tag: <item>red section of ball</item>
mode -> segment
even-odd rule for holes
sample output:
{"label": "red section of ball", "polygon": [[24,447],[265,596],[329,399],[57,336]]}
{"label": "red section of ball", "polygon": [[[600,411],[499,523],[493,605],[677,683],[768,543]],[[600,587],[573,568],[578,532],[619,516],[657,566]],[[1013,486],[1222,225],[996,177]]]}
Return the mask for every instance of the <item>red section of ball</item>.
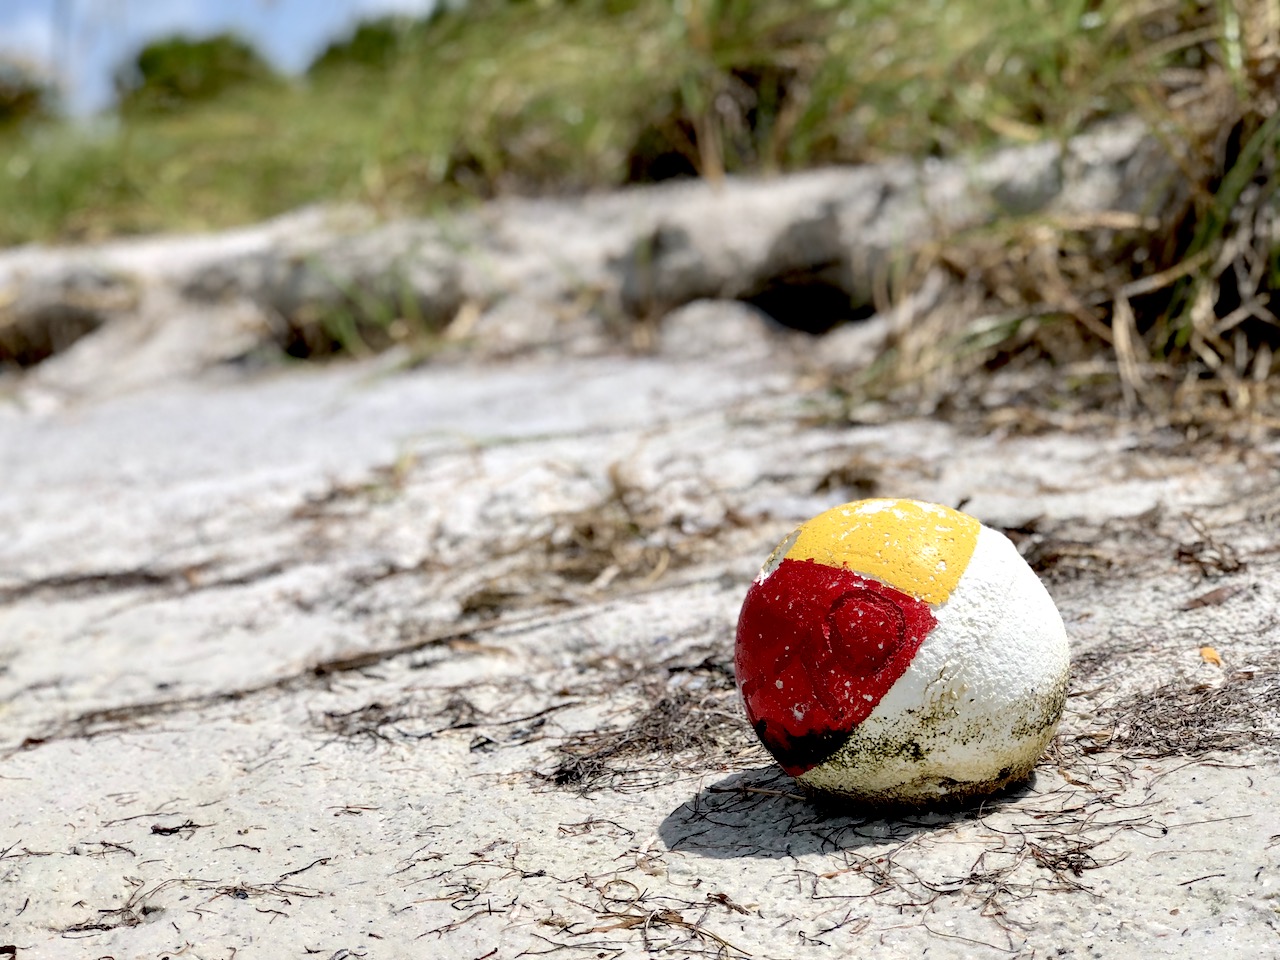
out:
{"label": "red section of ball", "polygon": [[789,774],[795,776],[821,763],[836,751],[856,725],[865,719],[907,668],[923,640],[936,623],[928,604],[846,569],[827,566],[811,560],[785,560],[766,579],[751,585],[738,622],[736,656],[737,679],[749,719],[762,741]]}

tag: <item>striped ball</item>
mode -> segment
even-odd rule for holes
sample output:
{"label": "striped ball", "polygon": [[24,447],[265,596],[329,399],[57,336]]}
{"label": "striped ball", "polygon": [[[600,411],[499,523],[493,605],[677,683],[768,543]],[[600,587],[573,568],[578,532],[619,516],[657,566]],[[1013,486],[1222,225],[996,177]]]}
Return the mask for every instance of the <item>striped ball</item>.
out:
{"label": "striped ball", "polygon": [[1004,535],[955,510],[914,500],[872,499],[835,507],[800,526],[777,547],[749,589],[739,618],[736,651],[737,682],[750,722],[773,757],[810,793],[836,795],[874,806],[919,806],[989,794],[1027,776],[1051,739],[1064,707],[1068,681],[1068,644],[1062,620],[1043,585]]}

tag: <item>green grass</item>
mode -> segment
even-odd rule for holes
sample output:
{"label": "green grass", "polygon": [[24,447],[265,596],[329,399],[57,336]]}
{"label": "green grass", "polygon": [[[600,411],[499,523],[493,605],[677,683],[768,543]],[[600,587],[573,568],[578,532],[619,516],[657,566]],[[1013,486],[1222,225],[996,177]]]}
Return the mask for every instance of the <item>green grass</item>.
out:
{"label": "green grass", "polygon": [[1139,19],[1128,2],[1058,3],[1047,0],[955,0],[906,4],[884,0],[760,3],[737,0],[579,0],[575,2],[491,2],[440,17],[406,35],[400,54],[386,68],[337,67],[291,84],[242,87],[177,113],[129,115],[92,131],[57,123],[0,138],[0,242],[91,238],[144,231],[221,227],[252,221],[315,201],[356,200],[387,210],[421,211],[507,190],[556,191],[618,185],[628,180],[636,147],[647,133],[666,150],[682,150],[698,172],[774,170],[877,159],[896,154],[938,155],[976,149],[1000,139],[1066,136],[1097,117],[1132,107],[1124,89],[1134,81],[1132,30]]}

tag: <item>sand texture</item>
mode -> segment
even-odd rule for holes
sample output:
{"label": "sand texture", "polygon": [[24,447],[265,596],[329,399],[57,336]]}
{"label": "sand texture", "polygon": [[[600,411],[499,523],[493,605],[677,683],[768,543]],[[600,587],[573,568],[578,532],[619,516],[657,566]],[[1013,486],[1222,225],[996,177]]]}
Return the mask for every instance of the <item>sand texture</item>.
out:
{"label": "sand texture", "polygon": [[[326,365],[231,365],[216,357],[197,370],[139,380],[85,350],[0,384],[0,957],[33,958],[527,957],[1254,958],[1280,954],[1280,442],[1204,443],[1120,423],[946,422],[886,414],[852,423],[821,387],[838,342],[775,330],[737,304],[707,301],[686,310],[639,351],[602,338],[496,355],[462,346],[411,363],[401,354]],[[1044,580],[1068,627],[1073,673],[1064,721],[1030,781],[987,804],[897,818],[810,804],[753,739],[733,685],[732,648],[737,610],[761,562],[795,524],[834,504],[874,494],[954,504],[1009,535]]]}

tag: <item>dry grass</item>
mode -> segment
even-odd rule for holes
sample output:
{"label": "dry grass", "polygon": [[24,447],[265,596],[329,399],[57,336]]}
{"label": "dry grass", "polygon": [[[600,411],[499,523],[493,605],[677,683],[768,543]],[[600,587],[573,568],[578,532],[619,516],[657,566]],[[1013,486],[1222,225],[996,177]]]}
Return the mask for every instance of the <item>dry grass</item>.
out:
{"label": "dry grass", "polygon": [[1230,671],[1218,684],[1178,679],[1107,705],[1100,712],[1100,719],[1110,727],[1091,735],[1089,750],[1119,752],[1130,758],[1202,757],[1212,753],[1228,753],[1243,749],[1268,749],[1280,743],[1280,725],[1275,718],[1275,705],[1280,702],[1280,657],[1272,656],[1247,669]]}
{"label": "dry grass", "polygon": [[1275,108],[1280,16],[1274,3],[1236,0],[1228,3],[1145,6],[1130,26],[1153,37],[1123,86],[1175,162],[1177,178],[1153,192],[1151,215],[1102,212],[1096,216],[999,222],[975,235],[948,237],[923,252],[901,283],[907,293],[931,270],[951,280],[943,301],[902,326],[891,345],[892,360],[853,382],[855,404],[869,396],[890,397],[942,415],[969,416],[1008,406],[1057,414],[1124,413],[1148,416],[1198,434],[1246,428],[1268,430],[1280,426],[1280,396],[1271,367],[1280,339],[1277,257],[1280,252],[1280,116]]}

